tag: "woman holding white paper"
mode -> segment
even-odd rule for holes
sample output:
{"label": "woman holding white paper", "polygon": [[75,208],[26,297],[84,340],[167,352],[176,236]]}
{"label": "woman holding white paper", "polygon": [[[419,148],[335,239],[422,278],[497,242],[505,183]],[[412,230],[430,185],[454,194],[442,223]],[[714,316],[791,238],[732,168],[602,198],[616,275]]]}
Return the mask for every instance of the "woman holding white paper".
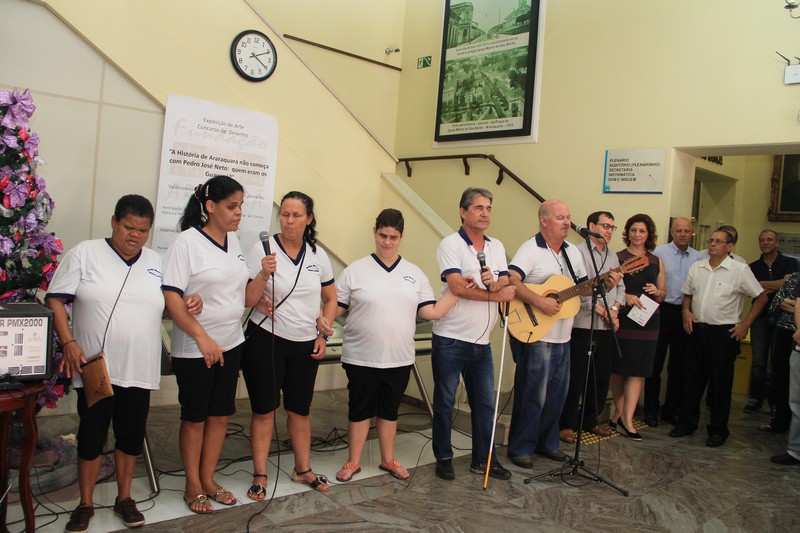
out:
{"label": "woman holding white paper", "polygon": [[624,227],[623,238],[627,248],[617,253],[620,263],[645,254],[650,264],[642,270],[626,274],[624,280],[626,293],[625,298],[626,307],[619,314],[620,325],[617,334],[621,349],[621,357],[613,357],[612,366],[611,387],[614,404],[614,411],[609,425],[621,434],[638,441],[643,439],[634,429],[633,416],[643,388],[644,378],[651,375],[660,325],[660,314],[657,308],[644,325],[640,325],[627,316],[633,308],[644,309],[653,305],[645,305],[648,298],[660,305],[666,295],[664,266],[661,259],[650,253],[654,248],[657,236],[654,222],[647,214],[636,214],[628,219]]}

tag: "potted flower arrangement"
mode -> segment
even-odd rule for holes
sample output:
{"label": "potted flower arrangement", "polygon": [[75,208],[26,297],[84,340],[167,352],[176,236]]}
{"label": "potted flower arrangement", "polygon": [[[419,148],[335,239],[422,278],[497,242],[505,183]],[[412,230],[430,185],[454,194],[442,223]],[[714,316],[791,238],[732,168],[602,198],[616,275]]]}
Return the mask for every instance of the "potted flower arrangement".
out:
{"label": "potted flower arrangement", "polygon": [[[53,213],[54,203],[47,191],[45,180],[37,174],[37,167],[42,161],[38,155],[39,135],[30,131],[29,121],[35,110],[29,90],[21,92],[16,88],[12,91],[0,91],[0,302],[35,301],[37,292],[46,290],[58,264],[57,258],[63,251],[63,244],[54,234],[46,231],[46,227]],[[55,407],[59,397],[63,396],[63,384],[59,384],[58,369],[62,355],[59,343],[54,339],[54,371],[47,388],[40,396],[38,402],[40,406]]]}

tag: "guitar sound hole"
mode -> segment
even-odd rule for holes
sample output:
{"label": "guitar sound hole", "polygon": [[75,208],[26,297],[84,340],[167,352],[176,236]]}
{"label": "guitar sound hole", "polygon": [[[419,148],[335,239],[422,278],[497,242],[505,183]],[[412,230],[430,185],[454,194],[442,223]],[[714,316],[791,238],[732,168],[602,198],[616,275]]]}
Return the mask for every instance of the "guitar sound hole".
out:
{"label": "guitar sound hole", "polygon": [[553,293],[549,294],[547,294],[546,297],[549,298],[553,299],[558,302],[558,299],[557,294]]}

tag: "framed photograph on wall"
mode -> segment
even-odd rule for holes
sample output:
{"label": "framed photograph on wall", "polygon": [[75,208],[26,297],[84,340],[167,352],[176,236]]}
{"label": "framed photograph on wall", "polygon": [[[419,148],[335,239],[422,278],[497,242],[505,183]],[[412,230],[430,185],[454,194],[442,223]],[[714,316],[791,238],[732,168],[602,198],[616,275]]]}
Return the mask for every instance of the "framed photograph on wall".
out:
{"label": "framed photograph on wall", "polygon": [[775,221],[800,222],[800,154],[776,155],[774,159],[771,187],[770,205],[768,212],[768,220]]}
{"label": "framed photograph on wall", "polygon": [[532,131],[540,0],[446,0],[435,132],[435,142],[529,136]]}

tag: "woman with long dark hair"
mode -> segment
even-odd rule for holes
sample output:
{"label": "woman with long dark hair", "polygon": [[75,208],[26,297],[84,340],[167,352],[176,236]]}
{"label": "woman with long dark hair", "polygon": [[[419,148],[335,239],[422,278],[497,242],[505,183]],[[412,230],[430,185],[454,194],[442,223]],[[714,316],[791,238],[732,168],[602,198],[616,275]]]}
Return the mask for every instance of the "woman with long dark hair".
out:
{"label": "woman with long dark hair", "polygon": [[[336,317],[337,303],[332,267],[326,252],[316,244],[317,233],[313,199],[301,192],[291,191],[281,199],[279,214],[280,232],[269,239],[269,248],[275,254],[276,265],[274,275],[267,278],[263,294],[271,300],[270,308],[259,305],[252,314],[245,333],[247,340],[242,358],[242,369],[251,403],[251,444],[254,468],[252,485],[247,493],[249,498],[260,502],[266,497],[267,475],[267,461],[276,411],[280,404],[281,390],[288,419],[288,430],[295,461],[291,479],[322,492],[329,490],[328,478],[313,472],[310,462],[311,423],[309,414],[319,362],[325,355],[327,337],[318,331],[317,320],[327,329]],[[251,278],[256,279],[256,272],[266,256],[263,243],[257,243],[248,253],[247,262]]]}
{"label": "woman with long dark hair", "polygon": [[[209,498],[223,505],[233,505],[237,501],[233,494],[214,482],[214,475],[230,416],[235,412],[235,394],[244,338],[240,322],[246,302],[246,291],[257,300],[264,287],[263,279],[270,274],[266,260],[262,265],[261,282],[248,284],[248,272],[236,233],[242,216],[243,187],[229,176],[215,176],[197,188],[188,202],[180,223],[181,232],[166,253],[163,290],[167,308],[174,323],[171,341],[172,363],[178,386],[181,417],[179,445],[186,476],[184,499],[192,512],[206,514],[213,511]],[[195,317],[188,312],[181,298],[184,293],[198,293],[204,301],[203,313]]]}

